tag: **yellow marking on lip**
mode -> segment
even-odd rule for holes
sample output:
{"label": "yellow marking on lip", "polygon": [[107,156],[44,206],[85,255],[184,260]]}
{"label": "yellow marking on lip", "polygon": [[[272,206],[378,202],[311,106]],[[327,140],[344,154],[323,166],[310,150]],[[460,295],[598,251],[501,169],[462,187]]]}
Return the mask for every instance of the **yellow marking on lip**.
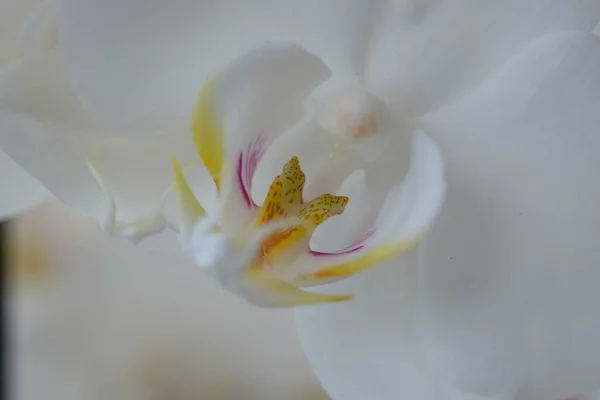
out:
{"label": "yellow marking on lip", "polygon": [[419,234],[401,241],[389,241],[377,246],[354,259],[335,264],[330,265],[313,273],[299,276],[297,280],[299,284],[308,284],[340,278],[347,277],[371,268],[413,249],[419,242],[424,235]]}
{"label": "yellow marking on lip", "polygon": [[331,294],[307,292],[288,283],[268,275],[259,270],[249,270],[244,275],[245,281],[263,293],[263,298],[261,302],[263,306],[279,307],[302,306],[324,303],[331,303],[348,301],[353,299],[354,295],[342,294]]}
{"label": "yellow marking on lip", "polygon": [[322,223],[333,216],[342,214],[348,201],[348,197],[325,194],[318,197],[307,203],[303,202],[303,192],[305,180],[305,176],[300,167],[298,157],[292,157],[289,162],[284,165],[282,174],[276,176],[269,190],[256,222],[257,227],[281,218],[296,216],[306,224],[285,229],[272,235],[265,240],[260,248],[255,265],[257,267],[268,265],[276,258],[304,239],[309,237],[316,228]]}

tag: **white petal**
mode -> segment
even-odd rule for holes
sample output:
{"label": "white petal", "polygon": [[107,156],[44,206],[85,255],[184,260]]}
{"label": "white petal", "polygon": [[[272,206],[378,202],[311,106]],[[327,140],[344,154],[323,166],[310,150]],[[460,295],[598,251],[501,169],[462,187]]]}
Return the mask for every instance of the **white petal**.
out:
{"label": "white petal", "polygon": [[251,198],[253,177],[257,166],[266,150],[279,136],[289,128],[300,122],[304,113],[304,103],[315,88],[329,77],[330,72],[320,59],[296,45],[274,44],[265,44],[231,62],[216,78],[215,97],[222,123],[222,130],[225,159],[223,182],[224,207],[227,213],[224,217],[226,226],[231,221],[236,227],[243,226],[248,222],[256,208]]}
{"label": "white petal", "polygon": [[422,400],[505,400],[506,397],[480,396],[460,391],[440,379],[426,358],[426,353],[418,320],[417,293],[417,266],[416,253],[412,252],[404,257],[384,264],[377,268],[355,277],[319,288],[319,292],[342,293],[355,293],[355,299],[346,303],[296,309],[295,314],[297,332],[307,358],[320,382],[333,400],[361,400],[365,399],[392,400],[405,397]]}
{"label": "white petal", "polygon": [[264,307],[287,307],[309,305],[328,302],[340,302],[350,300],[352,295],[320,294],[304,291],[271,275],[265,271],[249,269],[263,241],[275,232],[298,223],[298,220],[285,220],[276,222],[259,229],[251,239],[247,247],[240,249],[238,238],[229,236],[211,229],[216,221],[207,216],[199,222],[190,242],[197,264],[206,272],[213,277],[226,289],[240,296],[252,304]]}
{"label": "white petal", "polygon": [[46,188],[39,183],[3,152],[0,150],[0,160],[1,184],[3,188],[3,192],[0,202],[0,220],[21,212],[51,198],[51,195]]}
{"label": "white petal", "polygon": [[[397,240],[413,236],[423,235],[426,230],[433,222],[444,200],[446,187],[443,161],[437,145],[424,132],[415,132],[411,152],[411,165],[407,175],[401,186],[391,190],[382,207],[373,240],[378,241]],[[375,179],[374,175],[371,179]]]}
{"label": "white petal", "polygon": [[417,273],[414,257],[404,257],[402,261],[388,262],[378,268],[318,290],[336,292],[355,293],[356,297],[352,302],[299,309],[295,311],[297,331],[306,355],[314,371],[331,398],[337,400],[360,400],[367,399],[390,400],[406,397],[422,400],[434,400],[441,399],[438,386],[432,378],[424,361],[424,354],[419,340],[414,311]]}
{"label": "white petal", "polygon": [[[96,181],[86,166],[85,159],[89,156],[116,200],[118,220],[139,217],[152,212],[158,200],[172,182],[171,158],[175,156],[186,166],[198,159],[190,135],[186,132],[175,132],[145,140],[116,135],[108,136],[102,135],[90,121],[69,86],[65,67],[55,53],[47,53],[10,66],[0,74],[0,144],[5,152],[62,201],[97,218],[103,217],[106,210],[106,200]],[[214,189],[212,182],[204,169],[203,179],[194,182],[201,185],[209,198]],[[202,166],[194,170],[203,170]]]}
{"label": "white petal", "polygon": [[332,150],[332,144],[327,134],[310,123],[301,122],[277,139],[267,150],[257,167],[252,184],[252,197],[257,205],[262,205],[274,178],[281,173],[282,166],[295,156],[299,158],[300,165],[306,177],[305,198],[313,198],[317,196],[312,191],[308,193],[310,186],[323,172],[321,168],[328,158]]}
{"label": "white petal", "polygon": [[336,216],[325,221],[316,228],[310,240],[310,246],[311,250],[321,252],[334,252],[347,247],[360,240],[365,231],[369,227],[364,225],[373,221],[364,221],[367,197],[366,188],[366,174],[364,170],[356,170],[348,176],[339,189],[334,194],[338,196],[347,196],[349,200],[342,215]]}
{"label": "white petal", "polygon": [[[361,240],[347,248],[332,254],[310,253],[301,256],[295,263],[300,271],[297,281],[299,285],[315,285],[341,279],[369,268],[375,267],[379,264],[412,249],[426,233],[434,221],[445,198],[445,188],[444,165],[437,145],[422,132],[416,132],[413,137],[411,148],[410,169],[402,182],[402,177],[396,177],[402,184],[397,184],[390,189],[374,224]],[[370,175],[367,169],[367,182],[379,179],[376,174]],[[304,268],[308,268],[312,271],[308,272]]]}
{"label": "white petal", "polygon": [[600,19],[600,3],[596,0],[498,0],[480,1],[476,0],[442,1],[395,1],[385,2],[375,23],[369,49],[366,76],[368,89],[396,108],[397,112],[411,115],[424,113],[448,103],[458,95],[474,88],[524,44],[545,33],[561,29],[578,29],[590,32]]}
{"label": "white petal", "polygon": [[304,199],[312,199],[322,194],[336,192],[352,172],[365,167],[365,161],[346,149],[335,147],[336,138],[324,130],[312,120],[313,113],[308,112],[304,120],[283,134],[268,148],[256,170],[256,174],[252,183],[252,196],[256,204],[261,205],[275,176],[281,173],[281,167],[294,156],[298,156],[303,173],[307,176],[304,191]]}
{"label": "white petal", "polygon": [[4,65],[0,72],[0,109],[5,112],[10,112],[59,126],[76,129],[89,129],[93,124],[71,87],[66,65],[58,53],[54,51],[48,51],[41,54],[36,54],[24,60],[15,61]]}
{"label": "white petal", "polygon": [[164,128],[163,119],[169,125],[185,124],[191,114],[195,98],[205,79],[228,61],[260,42],[270,40],[294,42],[323,57],[326,64],[337,72],[346,75],[354,74],[357,55],[356,42],[361,33],[367,3],[359,0],[342,0],[330,1],[325,5],[319,0],[298,2],[294,1],[194,0],[165,1],[161,0],[68,0],[62,2],[61,13],[60,47],[68,59],[74,83],[89,110],[105,123],[132,125],[143,121],[149,125],[156,123],[155,129]]}
{"label": "white petal", "polygon": [[558,399],[597,388],[600,368],[600,318],[598,233],[600,229],[600,157],[600,41],[597,37],[567,32],[542,37],[526,47],[502,68],[486,85],[447,110],[431,116],[429,130],[441,146],[448,170],[449,194],[438,223],[424,242],[422,261],[423,320],[427,329],[426,343],[433,365],[448,380],[463,389],[484,394],[498,394],[520,399]]}

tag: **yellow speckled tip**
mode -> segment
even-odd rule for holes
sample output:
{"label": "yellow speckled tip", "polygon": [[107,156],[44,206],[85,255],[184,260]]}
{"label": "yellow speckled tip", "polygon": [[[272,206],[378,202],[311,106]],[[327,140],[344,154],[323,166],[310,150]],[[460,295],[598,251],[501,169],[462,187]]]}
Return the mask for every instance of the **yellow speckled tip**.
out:
{"label": "yellow speckled tip", "polygon": [[265,240],[261,247],[258,257],[257,263],[262,265],[271,261],[308,236],[322,223],[333,216],[342,214],[349,198],[345,196],[336,196],[329,194],[324,194],[309,202],[303,203],[303,191],[306,177],[301,169],[298,157],[292,157],[290,161],[284,165],[282,173],[273,180],[256,222],[257,227],[282,218],[297,216],[305,225],[295,226],[276,233]]}

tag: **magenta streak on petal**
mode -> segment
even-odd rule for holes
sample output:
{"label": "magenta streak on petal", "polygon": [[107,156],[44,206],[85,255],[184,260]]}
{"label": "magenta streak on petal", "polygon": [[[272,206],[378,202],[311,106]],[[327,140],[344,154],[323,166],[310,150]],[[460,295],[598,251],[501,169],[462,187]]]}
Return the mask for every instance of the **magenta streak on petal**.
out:
{"label": "magenta streak on petal", "polygon": [[345,248],[336,251],[330,252],[322,252],[311,250],[309,250],[309,253],[316,256],[324,256],[339,255],[348,254],[359,250],[363,248],[367,239],[375,233],[376,229],[372,229],[367,231],[363,237],[356,242],[349,246]]}
{"label": "magenta streak on petal", "polygon": [[253,208],[258,207],[250,197],[252,180],[258,164],[265,152],[267,143],[265,135],[261,133],[261,134],[249,143],[245,151],[241,152],[238,157],[237,168],[237,177],[241,192],[248,208]]}
{"label": "magenta streak on petal", "polygon": [[252,202],[249,195],[244,181],[242,177],[243,173],[243,162],[244,160],[243,153],[240,153],[238,158],[237,169],[237,174],[238,182],[240,187],[240,191],[241,191],[248,208],[251,208],[253,203]]}

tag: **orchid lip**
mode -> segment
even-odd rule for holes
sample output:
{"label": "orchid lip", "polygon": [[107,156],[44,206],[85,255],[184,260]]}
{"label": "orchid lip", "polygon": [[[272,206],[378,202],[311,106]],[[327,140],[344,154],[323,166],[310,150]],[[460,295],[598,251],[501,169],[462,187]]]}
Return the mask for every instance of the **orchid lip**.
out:
{"label": "orchid lip", "polygon": [[[110,235],[127,238],[135,243],[169,228],[179,233],[183,250],[192,252],[199,267],[220,282],[222,286],[255,304],[265,306],[292,306],[349,300],[352,296],[319,294],[305,291],[299,287],[320,285],[349,277],[409,251],[417,245],[437,215],[445,193],[443,164],[437,145],[422,132],[413,132],[410,147],[403,138],[388,152],[388,144],[394,143],[395,126],[386,105],[371,93],[356,87],[339,93],[309,115],[311,123],[301,124],[304,100],[300,98],[311,91],[301,85],[294,89],[299,75],[311,69],[303,84],[313,89],[329,75],[323,64],[300,46],[262,46],[258,52],[244,56],[207,81],[199,96],[193,123],[193,139],[204,166],[216,184],[220,203],[218,216],[208,216],[192,190],[178,161],[173,159],[174,181],[160,200],[152,215],[127,222],[117,220],[115,202],[97,170],[89,161],[88,166],[107,198],[108,206],[103,226]],[[410,155],[410,167],[402,160],[399,170],[408,167],[407,175],[398,174],[398,182],[392,182],[377,214],[360,235],[349,235],[358,239],[336,248],[313,250],[310,243],[314,232],[323,222],[345,221],[346,230],[358,224],[370,205],[364,201],[369,185],[361,184],[348,193],[327,193],[329,183],[325,179],[316,194],[321,194],[308,202],[304,197],[305,175],[300,166],[300,156],[292,156],[272,181],[261,207],[254,198],[252,188],[258,165],[287,124],[331,133],[334,152],[358,152],[361,168],[344,172],[362,171],[363,182],[379,180],[384,172],[376,162],[382,157],[400,159],[398,150]],[[172,191],[177,199],[178,222],[172,224],[165,215],[166,200]],[[247,101],[262,96],[272,96],[263,109]],[[276,117],[277,124],[269,125],[273,115],[296,115],[284,124]],[[290,67],[304,64],[302,71],[289,75]],[[328,163],[340,162],[337,157],[329,157]],[[253,83],[244,86],[241,76]],[[353,212],[345,214],[347,204]],[[272,67],[279,62],[277,71]],[[225,117],[234,115],[233,121]]]}

